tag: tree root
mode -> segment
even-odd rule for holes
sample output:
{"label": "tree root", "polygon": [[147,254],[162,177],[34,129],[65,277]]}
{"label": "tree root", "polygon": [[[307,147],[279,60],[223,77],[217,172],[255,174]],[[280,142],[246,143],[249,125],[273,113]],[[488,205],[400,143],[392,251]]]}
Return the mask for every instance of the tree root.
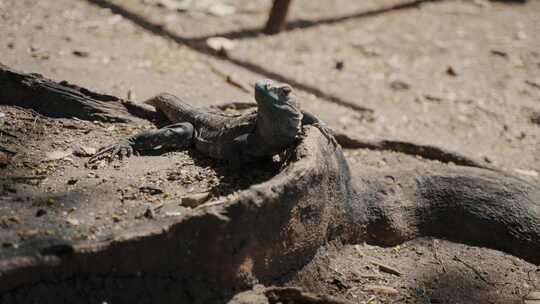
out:
{"label": "tree root", "polygon": [[59,118],[66,118],[75,117],[86,120],[94,120],[106,122],[128,122],[133,120],[126,109],[121,103],[119,98],[113,96],[96,93],[81,87],[76,86],[64,81],[58,83],[45,78],[38,74],[28,74],[19,72],[4,65],[0,64],[0,104],[19,106],[25,108],[30,108],[41,114],[52,117]]}
{"label": "tree root", "polygon": [[351,169],[353,173],[353,197],[355,214],[367,215],[363,222],[351,217],[356,224],[366,228],[367,234],[366,239],[355,239],[350,241],[355,242],[365,240],[384,245],[395,245],[419,237],[427,236],[440,237],[467,244],[490,247],[515,255],[536,264],[540,264],[540,187],[511,175],[481,169],[464,167],[443,167],[434,165],[424,169],[374,171],[362,166],[357,166]]}
{"label": "tree root", "polygon": [[415,156],[419,156],[426,159],[439,161],[445,163],[453,163],[457,165],[481,168],[491,170],[497,170],[494,168],[484,164],[479,161],[472,159],[457,152],[449,151],[439,147],[428,145],[421,145],[410,142],[391,140],[370,140],[353,138],[346,134],[342,133],[335,134],[336,139],[341,146],[346,149],[364,149],[384,151],[393,151]]}

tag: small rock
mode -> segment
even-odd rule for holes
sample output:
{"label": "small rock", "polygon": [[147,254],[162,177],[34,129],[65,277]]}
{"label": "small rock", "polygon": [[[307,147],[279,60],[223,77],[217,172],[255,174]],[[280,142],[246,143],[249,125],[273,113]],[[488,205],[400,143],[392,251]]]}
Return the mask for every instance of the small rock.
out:
{"label": "small rock", "polygon": [[267,304],[271,303],[268,299],[263,293],[261,290],[261,292],[253,291],[247,291],[236,294],[227,304]]}
{"label": "small rock", "polygon": [[78,157],[88,157],[93,156],[97,152],[96,148],[84,146],[76,146],[73,151],[73,154]]}
{"label": "small rock", "polygon": [[78,57],[85,58],[89,57],[89,52],[85,51],[77,50],[75,50],[71,53],[74,55]]}
{"label": "small rock", "polygon": [[3,184],[5,185],[2,185],[3,190],[9,193],[17,193],[17,189],[12,185],[8,184]]}
{"label": "small rock", "polygon": [[142,186],[144,187],[140,187],[139,190],[140,192],[152,195],[162,194],[163,192],[164,191],[156,187],[150,186]]}
{"label": "small rock", "polygon": [[222,3],[217,3],[208,7],[207,12],[211,15],[221,17],[234,14],[236,12],[236,8],[233,6]]}
{"label": "small rock", "polygon": [[354,249],[358,256],[363,257],[364,257],[364,252],[363,254],[362,249],[360,245],[356,244],[355,246],[354,244]]}
{"label": "small rock", "polygon": [[236,42],[230,39],[222,37],[211,37],[206,40],[206,43],[208,47],[222,55],[226,56],[228,52],[234,49],[236,45]]}
{"label": "small rock", "polygon": [[540,126],[540,112],[533,112],[532,114],[531,112],[530,118],[530,122],[539,126]]}
{"label": "small rock", "polygon": [[182,205],[194,208],[205,203],[209,199],[210,195],[208,191],[203,193],[199,193],[190,195],[182,198],[182,202],[181,200]]}
{"label": "small rock", "polygon": [[6,114],[4,113],[0,112],[0,119],[3,118],[7,117],[6,116]]}
{"label": "small rock", "polygon": [[36,217],[40,217],[48,213],[47,212],[45,209],[38,209],[35,215]]}
{"label": "small rock", "polygon": [[144,217],[149,219],[153,219],[155,218],[155,214],[154,210],[150,207],[147,207],[147,208],[143,215]]}
{"label": "small rock", "polygon": [[2,247],[5,248],[17,248],[17,244],[11,242],[5,241],[2,242]]}
{"label": "small rock", "polygon": [[526,33],[522,31],[518,31],[515,36],[516,39],[519,40],[523,40],[527,39],[527,35]]}
{"label": "small rock", "polygon": [[450,76],[455,77],[457,76],[457,74],[453,67],[451,66],[449,66],[446,71],[446,74]]}
{"label": "small rock", "polygon": [[68,218],[67,217],[66,222],[74,226],[78,226],[80,223],[80,221],[74,218]]}
{"label": "small rock", "polygon": [[112,218],[113,222],[117,223],[122,221],[122,220],[121,216],[114,214],[113,213]]}
{"label": "small rock", "polygon": [[11,158],[9,156],[4,153],[0,151],[0,167],[2,167],[6,166],[11,162]]}
{"label": "small rock", "polygon": [[77,183],[78,181],[77,179],[73,178],[72,178],[68,180],[67,183],[69,185],[73,185]]}
{"label": "small rock", "polygon": [[25,239],[31,238],[39,234],[39,231],[35,229],[25,229],[17,231],[17,234],[20,238]]}
{"label": "small rock", "polygon": [[344,65],[344,61],[342,60],[337,60],[335,64],[335,67],[336,69],[341,71],[342,69],[343,71]]}
{"label": "small rock", "polygon": [[46,161],[60,160],[73,154],[73,151],[71,150],[61,151],[63,150],[57,150],[55,151],[54,151],[46,153],[45,158]]}
{"label": "small rock", "polygon": [[406,90],[410,89],[410,85],[407,83],[403,81],[399,80],[395,80],[390,83],[390,87],[394,90],[398,91],[402,90]]}
{"label": "small rock", "polygon": [[486,8],[490,7],[490,3],[488,1],[484,0],[474,0],[471,2],[478,6],[482,8]]}
{"label": "small rock", "polygon": [[12,226],[14,224],[20,224],[21,222],[21,220],[16,216],[10,216],[8,217],[4,217],[0,218],[0,227],[8,228]]}
{"label": "small rock", "polygon": [[374,285],[368,284],[363,286],[363,290],[380,294],[391,295],[396,295],[398,294],[398,290],[394,288],[386,286],[378,285]]}

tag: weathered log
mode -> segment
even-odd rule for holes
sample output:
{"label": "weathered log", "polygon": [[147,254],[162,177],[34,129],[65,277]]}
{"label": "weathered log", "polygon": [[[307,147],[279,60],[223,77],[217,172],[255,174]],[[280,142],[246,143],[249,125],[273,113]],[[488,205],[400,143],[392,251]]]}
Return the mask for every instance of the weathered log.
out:
{"label": "weathered log", "polygon": [[80,119],[101,121],[106,122],[127,122],[133,120],[119,98],[112,96],[93,92],[87,89],[76,86],[64,81],[57,83],[38,74],[33,73],[29,74],[20,72],[1,64],[0,65],[0,104],[17,106],[26,108],[30,108],[46,116],[58,118],[66,118],[75,117]]}

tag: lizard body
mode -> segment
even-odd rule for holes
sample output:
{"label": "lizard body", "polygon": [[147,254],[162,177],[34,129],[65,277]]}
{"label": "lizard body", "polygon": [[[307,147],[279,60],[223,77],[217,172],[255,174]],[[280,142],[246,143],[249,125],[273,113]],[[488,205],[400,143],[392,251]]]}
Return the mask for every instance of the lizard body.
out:
{"label": "lizard body", "polygon": [[289,85],[280,83],[275,83],[269,80],[258,81],[255,87],[255,99],[257,103],[257,111],[234,117],[227,116],[194,107],[169,94],[161,94],[144,102],[152,105],[173,124],[154,131],[149,131],[138,134],[128,139],[102,149],[90,160],[91,162],[104,157],[113,157],[118,154],[129,156],[135,152],[167,148],[180,149],[192,146],[198,151],[213,158],[226,160],[234,164],[250,162],[260,158],[271,156],[281,152],[293,144],[301,137],[303,125],[315,125],[330,139],[335,143],[331,132],[324,123],[314,116],[299,109],[296,96]]}

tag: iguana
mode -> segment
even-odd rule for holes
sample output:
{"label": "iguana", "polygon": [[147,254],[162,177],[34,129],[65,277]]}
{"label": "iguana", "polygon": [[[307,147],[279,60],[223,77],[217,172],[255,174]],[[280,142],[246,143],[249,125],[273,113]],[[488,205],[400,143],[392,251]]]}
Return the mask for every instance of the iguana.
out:
{"label": "iguana", "polygon": [[170,149],[181,149],[192,147],[197,151],[216,159],[226,160],[232,164],[240,164],[281,153],[300,139],[302,135],[302,126],[307,125],[312,125],[318,128],[333,144],[337,145],[333,135],[333,131],[323,122],[315,116],[299,109],[297,99],[291,87],[287,84],[274,82],[270,80],[261,80],[255,84],[255,98],[257,105],[257,110],[246,114],[234,117],[228,116],[208,110],[196,108],[182,101],[173,95],[164,93],[149,99],[145,103],[154,106],[158,112],[162,114],[173,123],[160,129],[141,133],[101,149],[89,161],[94,162],[99,159],[129,156],[135,153],[151,150]]}

